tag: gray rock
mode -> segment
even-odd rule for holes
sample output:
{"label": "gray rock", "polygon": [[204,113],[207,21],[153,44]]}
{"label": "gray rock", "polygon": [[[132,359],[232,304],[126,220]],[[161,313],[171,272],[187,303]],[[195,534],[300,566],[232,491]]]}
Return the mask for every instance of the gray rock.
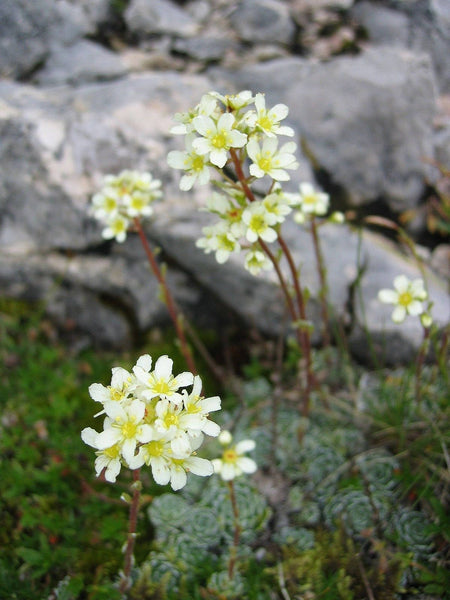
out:
{"label": "gray rock", "polygon": [[286,101],[291,110],[290,114],[316,166],[326,171],[333,182],[345,190],[349,201],[357,205],[382,197],[394,211],[400,211],[416,206],[422,195],[426,170],[423,157],[433,157],[432,123],[435,107],[434,79],[430,62],[426,56],[384,48],[377,50],[369,50],[355,58],[339,58],[326,64],[319,65],[287,90]]}
{"label": "gray rock", "polygon": [[[124,246],[114,248],[110,256],[96,256],[74,255],[70,257],[54,253],[28,254],[11,254],[4,252],[0,257],[0,283],[3,295],[31,302],[42,302],[46,312],[63,331],[86,337],[97,344],[114,348],[124,348],[136,342],[142,332],[156,326],[166,325],[170,322],[167,310],[159,298],[159,287],[148,270],[145,256],[138,240],[131,236]],[[185,275],[174,269],[168,277],[169,284],[174,291],[177,301],[192,314],[192,307],[199,305],[201,294]]]}
{"label": "gray rock", "polygon": [[431,256],[430,265],[436,272],[440,276],[448,281],[449,287],[449,294],[450,292],[450,244],[443,244],[438,245],[433,251]]}
{"label": "gray rock", "polygon": [[122,77],[126,74],[126,70],[119,56],[113,52],[93,42],[86,40],[80,40],[69,46],[55,48],[47,60],[44,68],[37,73],[35,80],[42,85],[56,85],[69,84],[78,85],[89,82],[110,80]]}
{"label": "gray rock", "polygon": [[277,0],[241,0],[235,9],[230,13],[230,22],[240,38],[245,41],[253,43],[257,42],[272,43],[277,43],[285,45],[291,45],[295,31],[294,24],[290,17],[288,7],[283,3]]}
{"label": "gray rock", "polygon": [[45,58],[49,49],[49,34],[50,24],[55,15],[53,5],[50,0],[36,0],[31,3],[27,0],[3,0],[0,4],[0,76],[15,78],[25,77],[35,69]]}
{"label": "gray rock", "polygon": [[434,138],[435,158],[437,162],[444,166],[450,166],[450,121],[447,126],[437,131],[436,132]]}
{"label": "gray rock", "polygon": [[394,46],[400,46],[405,48],[408,46],[410,34],[410,23],[408,17],[402,12],[383,6],[374,4],[366,0],[356,4],[352,9],[351,14],[356,20],[360,24],[364,27],[368,35],[369,41],[376,44],[382,44]]}
{"label": "gray rock", "polygon": [[434,66],[439,89],[442,92],[446,93],[450,92],[450,62],[448,58],[450,54],[450,6],[447,0],[429,0],[415,10],[411,7],[408,7],[411,17],[411,46],[416,49],[427,52],[431,55]]}
{"label": "gray rock", "polygon": [[48,248],[75,249],[85,245],[93,228],[89,226],[87,215],[75,206],[71,197],[49,179],[41,154],[40,145],[32,126],[18,119],[14,118],[0,121],[0,134],[2,141],[0,152],[1,175],[0,180],[0,212],[2,216],[0,224],[0,248]]}
{"label": "gray rock", "polygon": [[223,38],[210,36],[210,37],[181,38],[176,40],[171,48],[178,53],[185,55],[205,63],[213,62],[217,62],[223,59],[225,52],[236,44],[228,38]]}
{"label": "gray rock", "polygon": [[196,33],[197,27],[196,21],[185,11],[174,3],[169,0],[132,0],[124,13],[126,23],[131,33],[138,37],[138,39],[144,39],[151,35],[172,34],[179,36],[190,36]]}
{"label": "gray rock", "polygon": [[[423,330],[419,318],[409,317],[401,324],[395,324],[391,319],[393,307],[380,302],[377,297],[380,289],[387,288],[393,289],[393,280],[397,275],[404,274],[411,279],[423,277],[417,265],[406,258],[390,243],[379,236],[366,231],[362,237],[360,266],[363,268],[361,282],[354,294],[354,325],[350,338],[350,346],[354,354],[361,360],[382,364],[394,364],[407,363],[414,359],[423,339]],[[450,319],[450,303],[447,286],[444,281],[439,279],[431,270],[425,268],[426,280],[430,299],[433,303],[432,312],[433,320],[439,328],[446,327]]]}

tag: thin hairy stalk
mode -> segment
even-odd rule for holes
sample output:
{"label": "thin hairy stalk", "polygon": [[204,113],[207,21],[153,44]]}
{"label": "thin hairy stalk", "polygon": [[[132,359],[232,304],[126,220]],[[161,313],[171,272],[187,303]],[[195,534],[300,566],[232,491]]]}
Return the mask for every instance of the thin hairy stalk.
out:
{"label": "thin hairy stalk", "polygon": [[330,344],[330,336],[329,332],[330,328],[330,321],[328,311],[328,287],[325,264],[321,246],[318,234],[318,229],[315,217],[313,216],[310,222],[310,230],[312,235],[313,243],[320,283],[319,297],[321,302],[322,322],[323,345],[327,348]]}
{"label": "thin hairy stalk", "polygon": [[429,348],[430,332],[430,327],[423,327],[423,340],[416,360],[415,371],[415,391],[416,401],[420,403],[421,397],[421,379],[422,371],[425,360],[425,358]]}
{"label": "thin hairy stalk", "polygon": [[191,351],[187,342],[183,326],[183,318],[171,294],[164,276],[157,262],[153,251],[147,239],[139,218],[135,216],[134,224],[144,249],[152,271],[155,277],[160,285],[163,292],[166,305],[170,316],[175,328],[177,336],[180,342],[181,351],[191,372],[195,374],[198,372],[196,368],[194,360]]}
{"label": "thin hairy stalk", "polygon": [[293,301],[286,282],[278,262],[276,258],[267,245],[260,237],[258,241],[263,250],[269,258],[273,265],[277,274],[278,279],[282,290],[285,297],[286,302],[292,321],[295,322],[298,318]]}
{"label": "thin hairy stalk", "polygon": [[[309,329],[305,328],[300,324],[299,330],[302,350],[306,364],[306,384],[304,401],[303,406],[303,415],[308,417],[310,406],[310,398],[311,392],[314,386],[315,382],[312,370],[312,363],[311,342]],[[297,271],[292,255],[285,241],[279,231],[278,236],[278,242],[287,260],[290,270],[295,292],[299,312],[301,321],[306,324],[306,306]]]}
{"label": "thin hairy stalk", "polygon": [[121,582],[118,590],[123,594],[130,588],[130,575],[133,562],[133,553],[136,536],[136,530],[139,507],[139,503],[141,490],[140,473],[140,469],[133,470],[133,482],[132,486],[133,490],[133,496],[130,506],[128,534],[124,560],[124,567]]}
{"label": "thin hairy stalk", "polygon": [[[314,384],[314,380],[312,372],[312,362],[310,336],[309,331],[296,327],[297,337],[303,353],[306,363],[306,383],[305,394],[302,413],[306,416],[309,414],[310,394]],[[306,322],[306,315],[304,297],[299,282],[295,265],[290,252],[280,233],[278,233],[278,241],[287,259],[289,266],[298,306],[300,320]],[[295,323],[298,319],[294,305],[287,285],[277,260],[264,241],[259,238],[259,242],[262,248],[269,258],[274,266],[282,289],[284,294],[293,323]],[[246,180],[238,155],[234,149],[230,149],[230,153],[235,169],[237,177],[247,198],[250,202],[254,202],[256,199]]]}
{"label": "thin hairy stalk", "polygon": [[234,485],[233,480],[227,482],[232,506],[234,521],[234,529],[233,544],[230,550],[230,556],[228,566],[228,576],[230,580],[233,578],[234,570],[236,564],[237,558],[237,552],[240,538],[241,528],[239,522],[239,512],[236,498]]}
{"label": "thin hairy stalk", "polygon": [[252,191],[249,187],[242,168],[242,164],[236,152],[233,148],[230,148],[230,155],[232,159],[235,169],[236,175],[238,179],[247,198],[250,202],[254,202],[256,199]]}

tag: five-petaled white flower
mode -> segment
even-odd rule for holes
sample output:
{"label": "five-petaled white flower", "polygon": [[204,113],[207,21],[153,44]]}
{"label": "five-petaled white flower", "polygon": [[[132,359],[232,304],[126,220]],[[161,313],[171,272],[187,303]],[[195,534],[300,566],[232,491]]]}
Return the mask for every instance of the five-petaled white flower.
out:
{"label": "five-petaled white flower", "polygon": [[241,148],[247,143],[247,135],[234,128],[235,122],[235,118],[233,114],[229,113],[223,113],[216,122],[210,117],[198,116],[193,119],[193,124],[196,131],[203,137],[197,138],[192,142],[193,147],[196,152],[201,155],[209,155],[209,159],[212,164],[220,168],[224,167],[227,161],[228,157],[227,153],[230,148]]}
{"label": "five-petaled white flower", "polygon": [[383,289],[379,291],[378,296],[379,300],[384,303],[391,304],[395,306],[392,316],[392,320],[396,323],[400,323],[404,321],[407,315],[418,316],[426,312],[423,303],[428,297],[427,291],[425,290],[424,283],[422,279],[409,280],[405,275],[399,275],[394,280],[393,285],[395,289]]}
{"label": "five-petaled white flower", "polygon": [[287,106],[283,104],[278,104],[270,109],[266,109],[265,100],[265,96],[261,93],[257,93],[255,96],[255,104],[256,112],[254,111],[249,112],[246,121],[251,127],[254,127],[269,137],[274,137],[277,135],[284,135],[292,137],[294,134],[294,130],[287,126],[281,126],[279,122],[287,117],[289,110]]}
{"label": "five-petaled white flower", "polygon": [[186,149],[184,152],[178,151],[170,151],[167,157],[167,162],[172,168],[185,170],[187,173],[181,177],[179,186],[181,190],[186,191],[190,190],[196,181],[201,185],[209,183],[210,178],[210,174],[208,166],[208,157],[204,154],[198,154],[193,148],[192,144],[194,137],[190,135],[185,139]]}
{"label": "five-petaled white flower", "polygon": [[297,145],[293,142],[289,142],[285,144],[278,150],[278,141],[276,137],[269,137],[264,139],[261,147],[255,139],[251,139],[246,146],[248,155],[253,162],[250,166],[249,170],[251,175],[257,178],[261,178],[268,174],[273,179],[277,181],[287,181],[291,178],[285,169],[295,169],[299,166],[294,154]]}
{"label": "five-petaled white flower", "polygon": [[329,204],[329,195],[317,190],[309,183],[300,183],[300,194],[298,199],[300,211],[300,217],[296,218],[297,222],[304,222],[300,220],[306,216],[310,216],[314,215],[321,216],[326,214]]}
{"label": "five-petaled white flower", "polygon": [[277,237],[277,231],[273,228],[278,222],[277,216],[273,212],[269,212],[261,202],[255,201],[246,208],[242,215],[242,220],[247,228],[245,236],[249,242],[256,242],[260,238],[268,243],[275,241]]}
{"label": "five-petaled white flower", "polygon": [[246,253],[244,267],[253,275],[257,275],[263,270],[269,270],[273,268],[273,264],[262,251],[253,249]]}
{"label": "five-petaled white flower", "polygon": [[249,474],[253,473],[257,470],[257,466],[254,460],[243,455],[255,448],[255,442],[252,440],[243,440],[234,445],[230,445],[232,438],[229,432],[223,431],[219,437],[219,441],[224,443],[226,446],[221,458],[212,460],[214,472],[219,474],[223,480],[228,481],[232,480],[244,473]]}
{"label": "five-petaled white flower", "polygon": [[205,226],[202,230],[204,237],[196,241],[196,246],[203,249],[205,253],[215,252],[215,256],[218,263],[221,264],[225,263],[229,258],[232,253],[239,252],[241,247],[237,239],[234,234],[233,229],[229,224],[224,221],[221,221],[211,226]]}
{"label": "five-petaled white flower", "polygon": [[[150,400],[157,396],[163,399],[169,398],[176,405],[181,404],[182,396],[178,392],[179,388],[192,384],[193,380],[193,375],[189,372],[183,372],[175,377],[172,373],[173,361],[166,355],[157,358],[154,369],[151,373],[140,363],[133,368],[133,372],[137,378],[146,387],[141,392],[143,399]],[[148,365],[149,370],[151,365]]]}
{"label": "five-petaled white flower", "polygon": [[114,483],[121,469],[122,464],[121,459],[121,450],[119,444],[115,444],[105,449],[98,450],[97,439],[100,433],[89,427],[82,430],[81,435],[83,441],[90,446],[96,449],[96,453],[97,457],[95,461],[95,468],[96,476],[99,476],[102,471],[105,470],[104,475],[106,480],[112,483]]}
{"label": "five-petaled white flower", "polygon": [[128,229],[130,225],[130,220],[124,216],[120,214],[113,214],[108,220],[105,227],[102,232],[102,237],[105,239],[111,239],[115,238],[119,242],[125,241]]}

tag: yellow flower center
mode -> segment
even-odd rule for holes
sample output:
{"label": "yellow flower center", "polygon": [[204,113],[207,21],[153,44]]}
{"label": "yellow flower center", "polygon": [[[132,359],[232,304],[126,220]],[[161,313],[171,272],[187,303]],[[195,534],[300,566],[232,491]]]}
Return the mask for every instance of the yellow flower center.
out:
{"label": "yellow flower center", "polygon": [[267,228],[267,226],[264,219],[261,215],[257,214],[253,215],[250,220],[249,227],[252,231],[253,231],[259,235],[261,233]]}
{"label": "yellow flower center", "polygon": [[413,300],[412,294],[408,291],[399,294],[398,299],[398,304],[401,306],[406,307],[410,305]]}
{"label": "yellow flower center", "polygon": [[316,203],[316,196],[312,194],[304,196],[303,197],[303,202],[304,204],[313,205]]}
{"label": "yellow flower center", "polygon": [[171,377],[167,380],[163,379],[164,378],[158,379],[151,379],[150,383],[151,383],[152,388],[157,394],[162,395],[167,395],[172,392],[171,385],[173,381],[173,376],[169,376]]}
{"label": "yellow flower center", "polygon": [[267,172],[272,168],[272,160],[270,155],[268,156],[261,156],[258,161],[258,165],[261,169],[262,171]]}
{"label": "yellow flower center", "polygon": [[138,210],[142,209],[145,205],[144,199],[142,197],[138,197],[134,196],[133,198],[132,196],[132,201],[131,203],[133,208],[137,209]]}
{"label": "yellow flower center", "polygon": [[116,234],[120,233],[126,230],[126,224],[124,220],[120,219],[119,219],[115,221],[112,227],[113,232]]}
{"label": "yellow flower center", "polygon": [[223,234],[218,236],[218,238],[219,246],[223,249],[230,251],[230,252],[234,250],[234,242],[230,240],[226,234]]}
{"label": "yellow flower center", "polygon": [[112,211],[116,209],[117,207],[117,203],[116,199],[111,197],[107,197],[105,203],[105,209],[108,211]]}
{"label": "yellow flower center", "polygon": [[257,122],[260,127],[265,130],[271,130],[273,126],[273,121],[267,116],[269,115],[264,115],[259,118]]}
{"label": "yellow flower center", "polygon": [[202,171],[204,167],[204,158],[201,156],[194,156],[193,158],[192,156],[191,168],[193,171],[198,172]]}
{"label": "yellow flower center", "polygon": [[136,423],[132,421],[128,421],[122,425],[121,429],[123,437],[127,439],[131,439],[135,437],[138,430],[138,427]]}
{"label": "yellow flower center", "polygon": [[223,130],[220,130],[212,137],[211,142],[213,146],[219,149],[222,149],[227,147],[227,143],[228,139],[227,133]]}
{"label": "yellow flower center", "polygon": [[166,427],[166,428],[170,428],[172,425],[177,426],[179,421],[179,418],[177,414],[167,412],[164,417],[163,421]]}
{"label": "yellow flower center", "polygon": [[223,458],[224,462],[229,463],[234,463],[237,461],[238,455],[234,449],[227,449],[223,454]]}
{"label": "yellow flower center", "polygon": [[105,456],[110,459],[115,459],[119,457],[120,451],[119,446],[116,444],[102,451]]}
{"label": "yellow flower center", "polygon": [[154,457],[158,457],[162,455],[164,450],[164,446],[163,442],[154,440],[149,442],[149,443],[145,445],[145,449],[149,456]]}

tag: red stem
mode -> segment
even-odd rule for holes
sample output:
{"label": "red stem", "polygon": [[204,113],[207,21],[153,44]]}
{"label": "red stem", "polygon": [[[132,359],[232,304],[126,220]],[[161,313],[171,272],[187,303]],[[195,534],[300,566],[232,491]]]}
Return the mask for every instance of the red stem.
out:
{"label": "red stem", "polygon": [[[311,347],[310,334],[308,330],[301,327],[299,338],[301,342],[302,349],[306,363],[306,376],[307,380],[302,414],[306,417],[309,413],[310,395],[314,385],[314,377],[312,371],[312,364]],[[302,321],[306,322],[306,309],[303,292],[301,288],[297,271],[292,255],[283,237],[278,232],[278,241],[288,262],[295,291],[300,318]]]}
{"label": "red stem", "polygon": [[329,320],[327,301],[328,290],[327,285],[326,273],[324,265],[324,261],[319,239],[318,234],[317,224],[314,216],[313,216],[310,223],[316,260],[320,281],[320,290],[319,294],[321,302],[322,320],[322,329],[324,344],[325,348],[330,345]]}

